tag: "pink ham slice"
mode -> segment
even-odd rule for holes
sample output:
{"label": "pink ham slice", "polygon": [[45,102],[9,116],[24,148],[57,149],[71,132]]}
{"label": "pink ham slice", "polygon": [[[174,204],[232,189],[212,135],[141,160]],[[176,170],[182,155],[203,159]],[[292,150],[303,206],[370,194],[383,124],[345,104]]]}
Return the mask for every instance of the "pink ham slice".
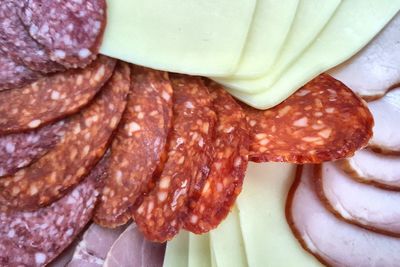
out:
{"label": "pink ham slice", "polygon": [[328,208],[345,220],[349,222],[374,231],[395,236],[400,236],[400,192],[390,191],[378,188],[370,185],[359,183],[349,177],[333,163],[325,163],[317,167],[316,182],[319,196],[322,202],[326,204]]}
{"label": "pink ham slice", "polygon": [[314,255],[321,261],[326,264],[332,266],[361,266],[365,267],[374,266],[398,266],[400,259],[400,239],[375,233],[351,224],[349,224],[337,218],[325,208],[318,198],[314,188],[312,167],[305,166],[302,174],[298,173],[299,177],[291,189],[287,204],[287,219],[292,230],[297,238],[305,249]]}
{"label": "pink ham slice", "polygon": [[400,82],[400,12],[383,30],[380,34],[376,36],[374,40],[367,46],[351,59],[331,70],[329,74],[341,81],[365,99],[370,100],[378,98],[384,95],[387,90]]}
{"label": "pink ham slice", "polygon": [[341,161],[340,162],[341,168],[353,178],[360,182],[371,184],[382,188],[400,191],[400,156],[385,155],[374,152],[368,149],[362,149],[364,150],[357,151],[354,156]]}

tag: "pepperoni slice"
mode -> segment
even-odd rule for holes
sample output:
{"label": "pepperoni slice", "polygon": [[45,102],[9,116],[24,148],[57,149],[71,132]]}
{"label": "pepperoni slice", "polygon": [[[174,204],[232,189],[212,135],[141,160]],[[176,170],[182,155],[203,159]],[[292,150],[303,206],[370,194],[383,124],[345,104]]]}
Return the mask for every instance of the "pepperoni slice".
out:
{"label": "pepperoni slice", "polygon": [[246,119],[242,109],[234,99],[219,85],[213,82],[207,83],[211,90],[211,94],[213,102],[213,107],[217,116],[217,120],[215,138],[213,144],[214,151],[213,162],[211,166],[211,170],[206,182],[202,189],[200,198],[196,201],[191,202],[190,207],[190,212],[185,219],[184,228],[198,234],[207,232],[219,225],[222,220],[226,217],[233,206],[238,195],[241,191],[243,181],[248,161],[248,152],[250,141]]}
{"label": "pepperoni slice", "polygon": [[210,144],[212,140],[216,117],[212,108],[211,97],[201,78],[181,75],[170,75],[174,91],[173,116],[172,130],[168,142],[168,158],[153,191],[145,197],[142,203],[133,213],[134,219],[139,228],[149,240],[163,242],[170,239],[177,234],[182,225],[182,219],[187,215],[187,206],[189,199],[193,200],[203,187],[210,168],[211,150]]}
{"label": "pepperoni slice", "polygon": [[257,110],[245,105],[243,107],[247,117],[251,133],[250,160],[257,162],[273,161],[278,162],[305,163],[317,163],[334,160],[350,156],[357,150],[365,146],[372,135],[373,118],[364,101],[358,97],[342,83],[323,73],[305,85],[294,94],[276,107],[263,111]]}
{"label": "pepperoni slice", "polygon": [[131,88],[126,111],[125,111],[113,140],[110,157],[107,168],[108,174],[99,204],[96,210],[94,221],[99,224],[108,227],[114,227],[127,223],[131,216],[130,209],[141,196],[149,191],[152,186],[152,178],[157,168],[161,163],[161,156],[164,151],[167,138],[171,126],[172,114],[172,87],[167,73],[140,67],[133,67]]}
{"label": "pepperoni slice", "polygon": [[78,111],[92,99],[112,74],[116,61],[107,57],[101,56],[87,68],[74,70],[56,74],[43,78],[36,82],[21,88],[10,90],[0,92],[0,135],[15,132],[19,132],[36,128],[44,124],[49,123]]}
{"label": "pepperoni slice", "polygon": [[33,164],[26,168],[19,171],[13,175],[0,179],[0,203],[3,209],[34,210],[47,205],[62,197],[70,189],[81,181],[103,155],[107,147],[110,138],[118,124],[126,104],[126,98],[130,85],[130,70],[128,64],[119,64],[112,77],[90,106],[68,119],[65,129],[65,134],[61,141],[48,153]]}

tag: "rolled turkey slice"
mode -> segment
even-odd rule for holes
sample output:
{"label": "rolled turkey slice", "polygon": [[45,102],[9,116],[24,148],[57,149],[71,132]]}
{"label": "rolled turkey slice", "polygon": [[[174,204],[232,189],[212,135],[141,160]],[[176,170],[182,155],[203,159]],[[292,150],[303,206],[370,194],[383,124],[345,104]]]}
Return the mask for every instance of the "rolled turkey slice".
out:
{"label": "rolled turkey slice", "polygon": [[353,157],[348,158],[340,161],[339,164],[343,170],[354,179],[360,182],[374,185],[386,189],[400,191],[400,156],[386,155],[376,153],[368,149],[364,149],[356,152]]}
{"label": "rolled turkey slice", "polygon": [[303,172],[298,168],[298,176],[296,181],[290,191],[286,207],[287,220],[294,234],[304,248],[315,256],[322,262],[327,265],[334,266],[361,266],[365,267],[374,266],[398,266],[400,259],[400,239],[376,233],[348,223],[339,219],[326,209],[316,194],[313,181],[312,167],[305,166]]}
{"label": "rolled turkey slice", "polygon": [[344,63],[327,72],[348,86],[356,93],[367,100],[373,100],[381,97],[393,86],[400,83],[400,13],[398,13],[386,27],[366,47],[353,57]]}
{"label": "rolled turkey slice", "polygon": [[349,177],[339,168],[333,163],[325,163],[316,167],[315,179],[318,193],[321,200],[326,206],[330,210],[340,217],[347,221],[376,232],[400,237],[400,192],[390,191],[382,189],[369,185],[357,182]]}
{"label": "rolled turkey slice", "polygon": [[375,121],[375,125],[373,129],[373,136],[370,140],[369,146],[376,151],[387,154],[400,154],[400,136],[399,132],[400,120],[400,87],[389,91],[383,98],[369,103],[368,106],[373,115]]}

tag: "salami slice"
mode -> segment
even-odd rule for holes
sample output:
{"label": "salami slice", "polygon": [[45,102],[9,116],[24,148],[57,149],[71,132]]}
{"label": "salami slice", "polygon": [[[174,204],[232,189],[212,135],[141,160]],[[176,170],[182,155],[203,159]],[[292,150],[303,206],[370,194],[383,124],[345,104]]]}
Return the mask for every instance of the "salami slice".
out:
{"label": "salami slice", "polygon": [[31,36],[48,50],[51,59],[67,67],[83,67],[90,63],[97,55],[106,23],[106,5],[105,0],[93,0],[79,1],[69,0],[59,1],[37,0],[26,0],[20,17],[28,29]]}
{"label": "salami slice", "polygon": [[139,228],[149,240],[163,242],[170,239],[177,234],[182,225],[182,219],[187,215],[187,206],[189,199],[194,199],[203,187],[206,178],[209,172],[211,157],[210,144],[212,140],[216,117],[212,108],[211,97],[201,78],[188,76],[170,75],[174,91],[173,116],[172,128],[168,143],[168,158],[153,191],[145,197],[142,203],[133,213],[134,219]]}
{"label": "salami slice", "polygon": [[326,74],[322,74],[311,81],[282,103],[275,107],[264,111],[260,111],[244,105],[244,110],[247,116],[252,140],[250,148],[250,160],[257,162],[269,161],[299,163],[319,163],[325,161],[330,161],[350,156],[357,150],[365,146],[372,135],[373,118],[365,103],[343,84]]}
{"label": "salami slice", "polygon": [[15,266],[44,266],[52,260],[64,250],[75,238],[83,229],[86,224],[90,221],[98,194],[98,180],[102,175],[103,169],[100,163],[82,183],[73,190],[58,201],[47,207],[31,212],[24,212],[14,211],[6,213],[0,211],[0,252],[0,265],[12,267]]}
{"label": "salami slice", "polygon": [[243,181],[248,161],[248,151],[250,142],[246,119],[241,107],[236,102],[221,86],[213,82],[207,84],[211,90],[211,94],[213,101],[213,107],[218,118],[216,128],[215,138],[213,143],[214,151],[213,161],[209,175],[198,200],[190,203],[190,213],[185,219],[184,228],[198,234],[207,232],[219,225],[222,220],[226,217],[233,206],[238,195],[241,191]]}
{"label": "salami slice", "polygon": [[79,111],[84,106],[92,99],[112,74],[116,60],[102,56],[88,67],[84,69],[70,70],[66,72],[56,74],[43,78],[36,82],[21,88],[0,92],[0,135],[3,134],[23,131],[33,129]]}
{"label": "salami slice", "polygon": [[0,179],[0,203],[3,209],[11,208],[21,210],[34,210],[49,204],[65,195],[66,191],[80,182],[83,178],[104,154],[111,136],[118,124],[126,104],[126,98],[130,85],[130,70],[127,64],[121,63],[118,67],[110,80],[90,106],[68,119],[65,129],[65,134],[62,140],[48,153],[33,164],[19,171],[12,176],[8,176]]}
{"label": "salami slice", "polygon": [[63,129],[64,121],[46,126],[37,130],[24,133],[20,133],[12,134],[0,137],[0,177],[13,174],[18,170],[31,164],[51,150],[62,137],[64,133]]}
{"label": "salami slice", "polygon": [[19,17],[19,12],[22,7],[22,1],[8,0],[3,0],[0,7],[0,50],[8,54],[12,59],[25,65],[31,69],[39,72],[48,73],[63,70],[64,68],[59,64],[50,60],[49,56],[42,46],[35,41],[29,34]]}
{"label": "salami slice", "polygon": [[126,110],[121,120],[118,130],[115,134],[111,148],[111,155],[107,170],[108,175],[105,181],[105,186],[93,219],[99,224],[108,227],[114,227],[125,224],[132,217],[129,210],[142,195],[150,191],[153,176],[158,166],[160,166],[161,156],[164,151],[172,117],[172,87],[167,73],[140,67],[133,67],[131,89]]}

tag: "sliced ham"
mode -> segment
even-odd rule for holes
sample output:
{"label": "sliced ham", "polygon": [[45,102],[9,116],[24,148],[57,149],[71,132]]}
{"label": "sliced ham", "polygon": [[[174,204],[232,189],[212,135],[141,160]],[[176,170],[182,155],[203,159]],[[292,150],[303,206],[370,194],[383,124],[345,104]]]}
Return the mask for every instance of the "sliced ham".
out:
{"label": "sliced ham", "polygon": [[400,154],[400,136],[399,132],[400,122],[400,87],[388,92],[383,98],[369,103],[368,106],[373,115],[375,121],[375,125],[373,129],[373,136],[370,141],[369,145],[375,150],[385,153],[392,154]]}
{"label": "sliced ham", "polygon": [[339,219],[326,209],[316,194],[312,177],[313,175],[311,167],[305,166],[301,176],[299,171],[297,179],[290,192],[287,204],[287,219],[292,230],[297,238],[305,249],[314,255],[321,261],[326,264],[332,266],[360,266],[364,267],[375,266],[398,266],[400,261],[400,239],[376,233],[345,222]]}
{"label": "sliced ham", "polygon": [[387,90],[393,86],[400,83],[400,12],[393,19],[373,41],[356,55],[344,63],[336,67],[329,72],[332,76],[341,81],[354,90],[359,95],[368,100],[376,99],[384,95]]}
{"label": "sliced ham", "polygon": [[364,150],[357,151],[354,156],[341,161],[339,163],[342,169],[353,178],[361,182],[370,184],[387,189],[396,190],[400,190],[400,156],[386,155],[376,153],[368,149],[362,149]]}

